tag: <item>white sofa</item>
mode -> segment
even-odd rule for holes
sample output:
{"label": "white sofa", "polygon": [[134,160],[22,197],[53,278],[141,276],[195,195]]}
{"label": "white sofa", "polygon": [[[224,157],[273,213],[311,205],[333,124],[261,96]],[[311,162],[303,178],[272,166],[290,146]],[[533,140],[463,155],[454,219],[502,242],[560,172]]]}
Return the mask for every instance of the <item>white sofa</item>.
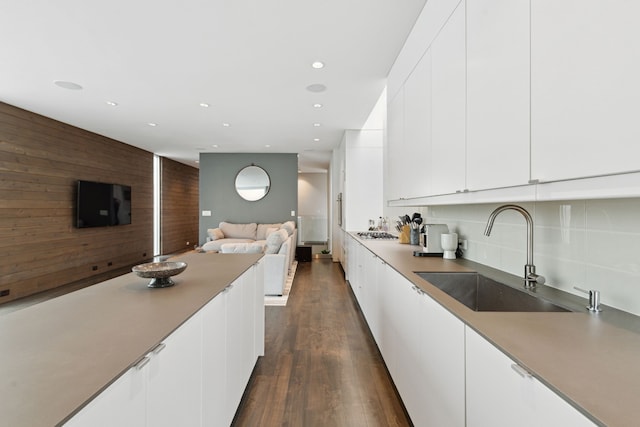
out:
{"label": "white sofa", "polygon": [[265,295],[282,295],[295,258],[295,251],[297,235],[297,230],[293,221],[288,221],[284,223],[268,224],[247,223],[243,224],[237,224],[226,222],[221,222],[218,228],[208,230],[207,242],[201,248],[204,252],[216,251],[224,253],[264,253],[264,279]]}

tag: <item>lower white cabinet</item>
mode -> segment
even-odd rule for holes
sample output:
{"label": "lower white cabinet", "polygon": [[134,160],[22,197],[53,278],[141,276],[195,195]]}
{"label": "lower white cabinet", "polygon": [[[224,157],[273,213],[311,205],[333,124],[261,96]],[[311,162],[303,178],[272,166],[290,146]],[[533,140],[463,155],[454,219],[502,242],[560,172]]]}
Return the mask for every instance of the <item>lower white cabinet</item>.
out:
{"label": "lower white cabinet", "polygon": [[200,367],[202,363],[201,316],[197,313],[155,348],[148,356],[150,361],[145,368],[147,372],[147,426],[160,427],[172,427],[178,425],[184,425],[197,426],[201,424],[201,409],[202,405],[201,386],[201,371],[193,367]]}
{"label": "lower white cabinet", "polygon": [[509,426],[559,426],[595,426],[592,422],[508,357],[473,330],[467,326],[466,331],[466,377],[467,426],[491,427]]}
{"label": "lower white cabinet", "polygon": [[415,413],[412,418],[416,426],[465,426],[465,324],[423,292],[419,292],[418,320],[419,330],[420,356],[417,375],[420,392]]}
{"label": "lower white cabinet", "polygon": [[128,426],[134,427],[217,426],[230,425],[243,394],[258,356],[264,354],[264,288],[259,264],[252,267],[214,298],[88,404],[64,425],[70,427],[105,427]]}
{"label": "lower white cabinet", "polygon": [[144,366],[150,360],[145,358],[138,365],[131,368],[94,399],[69,421],[64,427],[82,427],[86,426],[97,427],[130,426],[146,426],[146,396],[147,384],[146,379],[147,373]]}
{"label": "lower white cabinet", "polygon": [[365,248],[358,245],[363,254],[366,280],[362,286],[366,291],[365,307],[364,313],[370,328],[398,391],[415,426],[445,425],[450,426],[464,426],[465,403],[464,352],[464,324],[417,288],[412,283]]}

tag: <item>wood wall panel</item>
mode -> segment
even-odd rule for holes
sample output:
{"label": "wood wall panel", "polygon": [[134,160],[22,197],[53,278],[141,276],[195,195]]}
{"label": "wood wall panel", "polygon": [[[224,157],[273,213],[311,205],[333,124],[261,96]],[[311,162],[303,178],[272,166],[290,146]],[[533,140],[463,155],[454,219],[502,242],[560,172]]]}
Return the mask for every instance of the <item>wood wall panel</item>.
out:
{"label": "wood wall panel", "polygon": [[[128,267],[151,259],[153,255],[153,154],[131,146],[0,102],[0,291],[9,290],[10,294],[0,298],[0,303],[79,281],[101,281],[113,274],[122,273]],[[75,229],[75,191],[77,180],[85,180],[123,184],[132,186],[132,225],[83,229]]]}
{"label": "wood wall panel", "polygon": [[161,213],[161,254],[167,254],[181,252],[193,248],[198,242],[199,225],[198,221],[199,201],[199,170],[163,157],[161,167],[162,172],[161,179],[161,198],[162,202]]}

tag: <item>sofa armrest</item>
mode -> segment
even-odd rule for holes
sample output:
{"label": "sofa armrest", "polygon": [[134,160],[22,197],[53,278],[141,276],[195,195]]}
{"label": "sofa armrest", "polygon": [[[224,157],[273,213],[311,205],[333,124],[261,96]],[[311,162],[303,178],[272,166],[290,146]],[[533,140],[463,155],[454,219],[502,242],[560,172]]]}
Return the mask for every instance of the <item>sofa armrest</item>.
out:
{"label": "sofa armrest", "polygon": [[265,295],[282,295],[287,281],[288,275],[287,257],[283,254],[267,254],[263,256],[264,286],[264,291]]}

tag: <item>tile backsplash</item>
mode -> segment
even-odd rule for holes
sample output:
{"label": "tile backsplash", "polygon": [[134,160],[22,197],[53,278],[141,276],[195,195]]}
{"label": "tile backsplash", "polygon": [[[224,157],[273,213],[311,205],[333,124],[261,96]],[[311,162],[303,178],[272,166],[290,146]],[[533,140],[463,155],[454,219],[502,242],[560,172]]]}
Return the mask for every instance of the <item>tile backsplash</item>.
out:
{"label": "tile backsplash", "polygon": [[[537,272],[546,277],[546,284],[574,294],[582,295],[572,287],[600,290],[602,303],[640,316],[640,198],[625,199],[582,200],[576,201],[517,203],[530,213],[534,222],[534,262]],[[450,230],[459,234],[460,239],[467,239],[468,246],[463,257],[517,275],[522,275],[526,261],[526,222],[521,214],[511,210],[500,213],[495,221],[491,236],[484,236],[484,230],[490,213],[501,204],[479,204],[423,207],[422,213],[426,223],[447,223]]]}

